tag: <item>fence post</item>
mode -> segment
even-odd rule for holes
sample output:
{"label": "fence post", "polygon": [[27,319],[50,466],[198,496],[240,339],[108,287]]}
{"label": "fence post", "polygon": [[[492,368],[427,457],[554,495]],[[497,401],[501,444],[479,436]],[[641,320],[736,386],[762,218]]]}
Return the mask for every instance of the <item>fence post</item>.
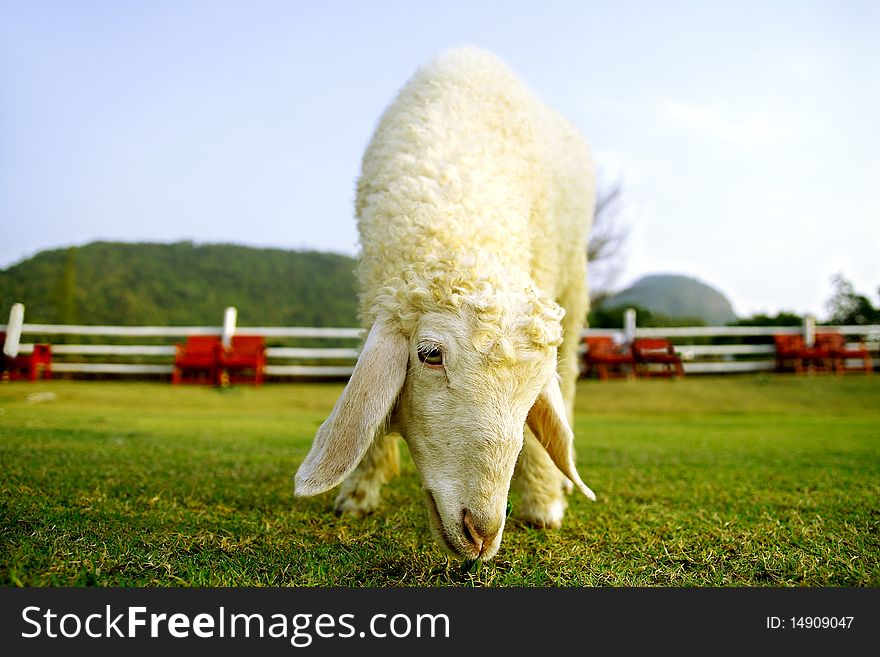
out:
{"label": "fence post", "polygon": [[804,342],[806,347],[810,348],[814,345],[816,330],[816,318],[812,315],[808,314],[804,316],[803,321],[802,329]]}
{"label": "fence post", "polygon": [[231,340],[236,331],[237,311],[236,307],[228,307],[225,309],[221,340],[224,348],[229,350],[231,347]]}
{"label": "fence post", "polygon": [[10,358],[14,358],[18,355],[23,324],[24,314],[24,305],[20,303],[14,303],[10,310],[9,320],[7,326],[6,338],[3,347],[3,353]]}
{"label": "fence post", "polygon": [[632,308],[628,308],[624,314],[624,333],[627,344],[632,344],[636,336],[636,310]]}

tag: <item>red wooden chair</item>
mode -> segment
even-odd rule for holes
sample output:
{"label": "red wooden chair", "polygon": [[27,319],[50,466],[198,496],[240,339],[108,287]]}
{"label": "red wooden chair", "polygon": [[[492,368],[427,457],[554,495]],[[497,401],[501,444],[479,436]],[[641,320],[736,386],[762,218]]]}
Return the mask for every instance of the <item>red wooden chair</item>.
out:
{"label": "red wooden chair", "polygon": [[675,352],[674,346],[667,339],[649,338],[635,339],[632,346],[633,355],[636,365],[638,376],[650,377],[654,376],[675,377],[684,377],[684,371],[681,359]]}
{"label": "red wooden chair", "polygon": [[591,377],[594,371],[600,380],[605,380],[613,376],[636,376],[634,358],[629,348],[620,348],[610,336],[588,336],[583,339],[585,348],[582,358],[584,376]]}
{"label": "red wooden chair", "polygon": [[230,349],[221,349],[219,353],[219,367],[225,382],[232,383],[241,383],[245,382],[259,385],[263,382],[266,360],[265,339],[261,336],[232,336]]}
{"label": "red wooden chair", "polygon": [[868,373],[873,373],[873,362],[869,351],[861,340],[853,347],[848,347],[844,334],[833,332],[824,332],[816,334],[816,346],[829,352],[833,369],[837,374],[842,374],[849,370],[847,360],[859,360],[863,364],[857,370]]}
{"label": "red wooden chair", "polygon": [[218,361],[221,345],[219,337],[215,336],[189,336],[184,344],[177,344],[172,376],[172,384],[189,383],[205,383],[216,385],[220,383],[220,371],[218,365]]}
{"label": "red wooden chair", "polygon": [[776,371],[785,371],[786,363],[790,363],[795,373],[803,373],[810,370],[821,371],[832,371],[831,353],[829,349],[816,343],[813,347],[807,347],[802,336],[798,334],[791,334],[787,335],[774,335],[774,341],[776,352]]}
{"label": "red wooden chair", "polygon": [[1,351],[6,342],[6,332],[0,332],[0,357],[2,357],[2,372],[8,373],[9,380],[24,380],[35,381],[39,378],[52,379],[52,362],[51,345],[43,343],[34,344],[32,353],[19,353],[15,356],[9,356]]}

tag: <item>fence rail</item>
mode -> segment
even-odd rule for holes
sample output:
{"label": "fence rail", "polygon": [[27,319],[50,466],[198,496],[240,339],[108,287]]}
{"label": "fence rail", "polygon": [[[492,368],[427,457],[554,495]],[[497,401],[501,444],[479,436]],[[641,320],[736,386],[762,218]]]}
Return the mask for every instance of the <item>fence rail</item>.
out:
{"label": "fence rail", "polygon": [[[115,336],[128,337],[183,337],[199,335],[223,335],[223,327],[215,326],[130,326],[39,324],[22,323],[22,333],[45,335]],[[234,332],[238,335],[261,335],[268,338],[362,338],[363,329],[357,328],[289,327],[237,327]],[[0,325],[0,330],[6,331],[7,325]]]}
{"label": "fence rail", "polygon": [[[228,309],[223,326],[102,326],[23,323],[23,308],[18,311],[18,323],[13,326],[14,312],[8,325],[0,325],[0,331],[16,334],[17,351],[23,354],[33,350],[34,342],[20,340],[21,336],[31,336],[52,342],[53,374],[97,376],[103,375],[167,377],[171,375],[176,351],[175,342],[197,335],[258,335],[265,337],[268,342],[266,376],[272,378],[346,378],[351,374],[364,334],[361,328],[279,327],[235,327],[235,309]],[[835,330],[847,336],[859,337],[875,355],[880,345],[880,325],[821,327],[809,319],[801,326],[636,327],[634,312],[621,329],[584,329],[583,336],[610,336],[621,342],[641,337],[661,337],[671,339],[683,361],[685,374],[714,374],[771,371],[775,368],[775,349],[772,343],[774,335],[802,333],[808,337],[817,330]],[[127,340],[150,339],[178,339],[167,344],[77,344],[70,341],[71,336],[85,338],[108,337]],[[320,346],[288,346],[285,341],[306,342],[319,339]],[[65,336],[62,341],[53,342],[53,336]],[[880,359],[874,358],[874,367],[880,366]]]}

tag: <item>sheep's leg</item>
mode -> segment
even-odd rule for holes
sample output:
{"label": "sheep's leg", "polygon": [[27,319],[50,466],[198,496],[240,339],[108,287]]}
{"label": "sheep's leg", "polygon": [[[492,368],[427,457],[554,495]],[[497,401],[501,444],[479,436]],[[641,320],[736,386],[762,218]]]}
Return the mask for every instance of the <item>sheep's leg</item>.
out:
{"label": "sheep's leg", "polygon": [[526,427],[524,444],[516,465],[512,485],[520,495],[517,507],[515,511],[517,516],[524,521],[535,526],[545,528],[560,528],[567,503],[565,497],[565,484],[568,480],[564,477],[553,462],[544,448]]}
{"label": "sheep's leg", "polygon": [[357,517],[361,517],[375,511],[379,504],[382,486],[399,472],[399,454],[398,435],[393,433],[379,435],[358,466],[341,485],[340,490],[336,498],[334,508],[336,512]]}

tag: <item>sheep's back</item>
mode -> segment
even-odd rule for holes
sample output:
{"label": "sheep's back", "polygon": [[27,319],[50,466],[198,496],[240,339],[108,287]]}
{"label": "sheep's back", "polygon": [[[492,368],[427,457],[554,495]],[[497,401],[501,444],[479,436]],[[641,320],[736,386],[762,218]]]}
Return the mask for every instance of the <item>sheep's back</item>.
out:
{"label": "sheep's back", "polygon": [[[498,270],[514,280],[529,276],[545,293],[556,297],[574,251],[583,251],[589,215],[580,222],[562,214],[581,211],[593,201],[587,147],[570,124],[537,101],[530,91],[492,54],[468,47],[445,53],[417,71],[383,115],[364,156],[357,192],[356,209],[362,250],[359,267],[362,317],[371,324],[375,297],[389,286],[432,268]],[[577,181],[586,176],[589,189]]]}

